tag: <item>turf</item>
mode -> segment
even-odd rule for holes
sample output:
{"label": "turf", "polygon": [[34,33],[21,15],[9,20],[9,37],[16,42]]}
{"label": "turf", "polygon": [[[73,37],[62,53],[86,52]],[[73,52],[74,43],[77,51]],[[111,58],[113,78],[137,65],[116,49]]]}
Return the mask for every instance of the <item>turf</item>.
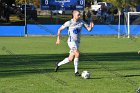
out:
{"label": "turf", "polygon": [[59,61],[63,60],[64,58],[68,56],[69,49],[66,43],[67,37],[62,37],[61,45],[55,45],[56,37],[0,37],[0,93],[136,93],[136,89],[140,86],[140,55],[137,54],[140,44],[140,38],[135,39],[131,39],[123,38],[119,39],[112,37],[100,37],[86,36],[82,36],[81,44],[80,49],[81,53],[79,65],[79,71],[88,70],[91,74],[91,79],[83,79],[80,77],[74,77],[74,68],[72,62],[61,67],[59,72],[54,72],[54,64]]}

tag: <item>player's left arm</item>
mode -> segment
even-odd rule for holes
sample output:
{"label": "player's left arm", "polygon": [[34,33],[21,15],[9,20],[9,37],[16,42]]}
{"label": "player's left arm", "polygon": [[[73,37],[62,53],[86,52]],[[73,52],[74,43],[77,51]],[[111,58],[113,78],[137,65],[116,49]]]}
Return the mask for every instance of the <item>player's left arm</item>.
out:
{"label": "player's left arm", "polygon": [[90,22],[90,25],[86,25],[88,24],[84,23],[85,28],[90,32],[91,32],[93,27],[94,27],[94,23],[92,22]]}

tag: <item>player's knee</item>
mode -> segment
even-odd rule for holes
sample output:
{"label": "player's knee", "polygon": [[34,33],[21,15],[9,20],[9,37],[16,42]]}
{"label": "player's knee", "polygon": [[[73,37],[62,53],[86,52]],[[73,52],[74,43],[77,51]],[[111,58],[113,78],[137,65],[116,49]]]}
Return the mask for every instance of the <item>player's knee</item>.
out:
{"label": "player's knee", "polygon": [[69,62],[73,61],[73,58],[75,57],[71,56],[67,59],[69,59]]}
{"label": "player's knee", "polygon": [[79,51],[76,51],[75,53],[75,57],[77,57],[78,58],[80,54]]}
{"label": "player's knee", "polygon": [[79,58],[79,54],[76,54],[75,57],[78,58]]}
{"label": "player's knee", "polygon": [[70,60],[69,58],[69,62],[73,61],[72,57]]}

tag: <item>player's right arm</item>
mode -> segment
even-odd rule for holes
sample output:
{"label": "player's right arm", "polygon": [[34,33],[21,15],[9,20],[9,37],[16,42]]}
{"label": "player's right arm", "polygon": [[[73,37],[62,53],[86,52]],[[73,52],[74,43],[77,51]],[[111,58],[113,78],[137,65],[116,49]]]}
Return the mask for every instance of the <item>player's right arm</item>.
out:
{"label": "player's right arm", "polygon": [[58,30],[57,39],[56,44],[60,44],[60,40],[61,32],[64,28],[65,29],[62,25]]}
{"label": "player's right arm", "polygon": [[64,23],[58,30],[58,33],[57,36],[58,34],[56,44],[60,44],[61,31],[70,26],[70,21],[68,21]]}

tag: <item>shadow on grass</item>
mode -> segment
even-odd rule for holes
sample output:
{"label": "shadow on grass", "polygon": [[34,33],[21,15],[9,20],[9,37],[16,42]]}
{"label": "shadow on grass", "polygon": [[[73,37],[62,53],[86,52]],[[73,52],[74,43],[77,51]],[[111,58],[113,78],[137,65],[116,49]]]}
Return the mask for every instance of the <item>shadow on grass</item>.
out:
{"label": "shadow on grass", "polygon": [[81,58],[81,60],[87,61],[91,60],[100,61],[116,61],[114,62],[123,61],[140,61],[140,54],[139,56],[137,52],[122,52],[120,53],[104,53],[90,54],[83,54]]}
{"label": "shadow on grass", "polygon": [[[55,62],[58,62],[62,60],[69,55],[67,54],[32,54],[28,55],[0,55],[0,77],[4,77],[11,76],[27,74],[38,73],[45,73],[54,72],[54,67]],[[133,52],[128,52],[130,53],[125,52],[127,53],[86,53],[82,53],[80,57],[80,61],[85,63],[86,61],[91,63],[89,64],[91,64],[95,62],[105,62],[103,61],[110,62],[111,60],[111,65],[114,61],[114,63],[118,62],[129,61],[140,61],[140,57],[137,53]],[[117,70],[123,70],[127,69],[132,70],[140,70],[140,68],[138,67],[131,67],[129,68],[117,68]],[[91,68],[86,67],[82,67],[79,69],[96,69],[93,67]],[[140,76],[140,75],[127,75],[123,77],[129,77]],[[73,69],[73,67],[71,67],[66,68],[62,68],[62,70],[71,69]],[[92,65],[94,66],[94,64]],[[120,64],[121,66],[121,63]]]}
{"label": "shadow on grass", "polygon": [[34,68],[30,69],[25,69],[21,70],[23,69],[15,70],[11,69],[13,70],[4,70],[0,71],[0,77],[3,77],[14,76],[28,74],[35,74],[33,73],[38,74],[49,73],[53,71],[52,69],[41,69]]}

